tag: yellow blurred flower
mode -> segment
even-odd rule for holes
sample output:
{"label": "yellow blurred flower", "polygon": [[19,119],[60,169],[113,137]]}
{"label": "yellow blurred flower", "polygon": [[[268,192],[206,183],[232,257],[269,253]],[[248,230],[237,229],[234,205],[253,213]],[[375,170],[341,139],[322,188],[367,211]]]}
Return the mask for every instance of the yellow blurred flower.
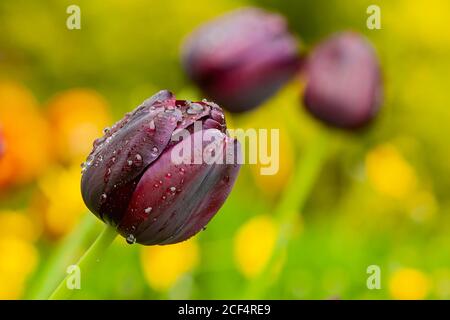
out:
{"label": "yellow blurred flower", "polygon": [[29,182],[41,173],[49,161],[49,154],[50,148],[49,144],[50,138],[49,131],[47,123],[40,113],[36,102],[33,96],[27,89],[20,85],[12,82],[0,82],[0,121],[2,128],[4,139],[4,153],[0,160],[0,189],[10,185],[15,185]]}
{"label": "yellow blurred flower", "polygon": [[92,144],[94,140],[102,135],[102,131],[111,121],[109,113],[109,106],[102,96],[93,90],[85,89],[73,89],[58,94],[48,103],[48,117],[52,129],[56,155],[58,159],[64,162],[82,161],[92,149]]}
{"label": "yellow blurred flower", "polygon": [[199,261],[199,248],[198,244],[194,238],[183,242],[171,245],[142,247],[141,252],[141,263],[144,275],[150,286],[156,290],[165,291],[171,288],[181,276],[193,270],[197,265]]}
{"label": "yellow blurred flower", "polygon": [[9,210],[4,211],[0,211],[0,235],[5,237],[10,236],[14,236],[27,241],[35,241],[38,237],[39,231],[35,223],[31,220],[29,216],[21,212],[17,211]]}
{"label": "yellow blurred flower", "polygon": [[18,237],[1,235],[0,240],[0,299],[17,299],[21,297],[24,288],[25,282],[27,278],[37,265],[38,257],[38,253],[31,242],[29,242]]}
{"label": "yellow blurred flower", "polygon": [[367,154],[365,162],[367,176],[374,189],[380,193],[394,198],[401,199],[411,195],[411,193],[415,191],[417,184],[417,177],[414,169],[406,160],[397,149],[396,147],[390,144],[384,144],[376,147]]}
{"label": "yellow blurred flower", "polygon": [[86,210],[80,191],[80,184],[81,174],[79,165],[74,165],[68,168],[60,167],[53,167],[43,176],[38,181],[38,186],[39,192],[37,196],[37,202],[42,205],[35,209],[42,219],[44,230],[50,237],[57,238],[67,234],[76,225],[80,218]]}
{"label": "yellow blurred flower", "polygon": [[248,278],[253,278],[259,275],[267,264],[275,245],[278,230],[274,221],[269,215],[260,215],[251,219],[240,228],[235,236],[234,245],[234,255],[237,266],[241,273]]}
{"label": "yellow blurred flower", "polygon": [[430,288],[430,281],[427,275],[420,271],[415,269],[405,268],[397,271],[393,273],[389,281],[389,290],[391,295],[393,299],[413,300],[424,299],[428,295]]}
{"label": "yellow blurred flower", "polygon": [[25,283],[28,277],[35,268],[38,260],[38,253],[33,244],[39,234],[33,222],[26,214],[18,211],[6,210],[8,211],[0,211],[0,299],[17,299],[21,297],[23,293]]}

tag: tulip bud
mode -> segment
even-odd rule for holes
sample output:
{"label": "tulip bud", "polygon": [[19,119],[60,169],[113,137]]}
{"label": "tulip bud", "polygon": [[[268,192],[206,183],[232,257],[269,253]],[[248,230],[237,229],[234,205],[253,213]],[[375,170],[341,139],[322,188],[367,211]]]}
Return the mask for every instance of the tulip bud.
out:
{"label": "tulip bud", "polygon": [[332,126],[349,129],[363,127],[375,117],[381,104],[382,88],[379,63],[374,49],[366,39],[356,33],[347,32],[337,34],[321,43],[314,49],[307,62],[306,69],[307,80],[304,97],[304,103],[306,107],[315,117]]}
{"label": "tulip bud", "polygon": [[210,22],[197,29],[187,40],[182,51],[182,63],[188,75],[202,90],[205,94],[231,112],[243,112],[254,108],[270,97],[287,81],[295,74],[299,66],[298,47],[298,41],[287,31],[287,21],[279,15],[254,8],[246,8],[229,13]]}
{"label": "tulip bud", "polygon": [[[105,129],[105,135],[94,142],[94,148],[83,166],[82,187],[83,199],[90,210],[99,218],[112,226],[131,243],[136,242],[147,245],[176,243],[187,239],[202,230],[223,204],[229,194],[238,174],[240,154],[239,143],[226,134],[226,125],[222,109],[214,103],[206,101],[196,102],[177,100],[171,92],[163,90],[148,99],[109,129]],[[199,163],[197,155],[211,154],[210,160],[203,158]],[[184,155],[176,157],[182,150]],[[195,129],[199,123],[200,130]]]}

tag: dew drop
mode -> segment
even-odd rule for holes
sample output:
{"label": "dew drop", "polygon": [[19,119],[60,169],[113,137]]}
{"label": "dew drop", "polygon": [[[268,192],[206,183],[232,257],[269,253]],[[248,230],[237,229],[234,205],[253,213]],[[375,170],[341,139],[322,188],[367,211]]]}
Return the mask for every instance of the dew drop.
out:
{"label": "dew drop", "polygon": [[106,134],[110,133],[111,129],[108,127],[107,127],[103,129],[103,133]]}
{"label": "dew drop", "polygon": [[172,186],[172,187],[169,188],[170,191],[174,193],[176,190],[176,188]]}
{"label": "dew drop", "polygon": [[144,209],[144,211],[146,214],[150,214],[151,210],[152,212],[152,207],[148,207]]}
{"label": "dew drop", "polygon": [[171,173],[167,173],[166,176],[167,178],[171,178],[172,174],[171,176]]}
{"label": "dew drop", "polygon": [[85,162],[86,166],[90,166],[92,163],[94,159],[94,157],[95,156],[91,155],[87,158],[86,164]]}
{"label": "dew drop", "polygon": [[101,200],[103,201],[107,199],[107,195],[104,193],[102,193],[101,196]]}
{"label": "dew drop", "polygon": [[166,113],[172,113],[175,109],[175,107],[173,106],[168,106],[165,110]]}
{"label": "dew drop", "polygon": [[141,166],[142,165],[142,161],[143,159],[141,155],[140,154],[136,154],[135,157],[135,163],[137,166]]}
{"label": "dew drop", "polygon": [[133,165],[133,161],[132,160],[128,160],[127,163],[130,167],[131,166]]}
{"label": "dew drop", "polygon": [[149,124],[149,129],[152,131],[154,131],[156,128],[154,120],[152,120]]}
{"label": "dew drop", "polygon": [[199,113],[203,111],[203,106],[200,104],[196,103],[192,103],[188,105],[190,106],[189,107],[186,112],[191,115],[194,115]]}
{"label": "dew drop", "polygon": [[133,234],[129,234],[126,239],[126,242],[129,244],[134,244],[136,242],[136,238]]}
{"label": "dew drop", "polygon": [[154,155],[156,155],[158,152],[158,148],[157,147],[153,147],[152,150],[151,150]]}

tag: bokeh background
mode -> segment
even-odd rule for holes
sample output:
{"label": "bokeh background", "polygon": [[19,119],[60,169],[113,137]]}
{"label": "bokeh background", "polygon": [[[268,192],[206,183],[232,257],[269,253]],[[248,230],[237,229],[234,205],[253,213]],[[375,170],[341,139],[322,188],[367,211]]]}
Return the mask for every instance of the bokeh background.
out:
{"label": "bokeh background", "polygon": [[[359,31],[372,41],[380,57],[385,85],[385,101],[379,119],[366,131],[349,134],[333,131],[326,161],[307,201],[294,224],[294,236],[267,291],[253,298],[291,299],[405,299],[450,299],[450,176],[449,119],[450,30],[448,26],[449,1],[443,0],[412,1],[264,0],[236,0],[68,1],[47,1],[3,0],[0,4],[0,138],[0,154],[0,262],[0,299],[42,298],[45,275],[51,274],[58,282],[68,264],[75,262],[83,250],[95,237],[102,224],[86,211],[79,192],[80,164],[90,150],[93,139],[101,135],[102,130],[158,90],[167,88],[182,98],[196,99],[202,96],[182,72],[179,59],[180,46],[184,37],[200,24],[227,11],[244,6],[258,6],[284,14],[306,50],[333,32],[350,29]],[[272,215],[295,164],[318,130],[325,130],[303,110],[300,100],[303,83],[295,79],[260,108],[239,118],[228,115],[230,126],[276,128],[281,130],[281,170],[276,176],[260,176],[257,165],[243,167],[236,186],[227,202],[205,231],[187,242],[166,247],[146,247],[126,244],[124,238],[118,238],[99,264],[82,273],[82,288],[75,297],[86,299],[238,298],[259,274],[272,250],[276,233],[276,221]],[[68,30],[66,7],[75,3],[81,7],[81,30]],[[366,8],[372,4],[380,5],[382,30],[368,30]],[[369,265],[378,265],[381,270],[381,290],[369,290],[366,285]],[[74,243],[82,243],[73,256],[65,254]],[[55,256],[65,263],[54,267]]]}

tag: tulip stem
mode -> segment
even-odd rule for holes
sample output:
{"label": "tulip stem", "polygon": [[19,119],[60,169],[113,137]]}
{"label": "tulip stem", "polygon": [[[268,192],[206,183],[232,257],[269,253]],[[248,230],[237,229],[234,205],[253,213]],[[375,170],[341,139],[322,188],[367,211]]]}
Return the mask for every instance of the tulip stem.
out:
{"label": "tulip stem", "polygon": [[48,258],[43,270],[34,281],[29,293],[28,298],[33,299],[46,299],[51,294],[53,289],[57,286],[60,280],[65,273],[65,269],[74,258],[84,244],[92,240],[94,234],[98,232],[98,221],[89,211],[81,220],[73,231],[64,239],[62,241],[55,252]]}
{"label": "tulip stem", "polygon": [[[109,225],[105,225],[105,228],[90,247],[80,259],[76,265],[79,269],[80,273],[80,277],[82,277],[84,273],[88,273],[92,264],[99,262],[101,256],[111,244],[116,237],[117,233],[115,229]],[[73,277],[70,273],[65,278],[59,285],[51,295],[49,299],[52,300],[65,300],[70,298],[75,292],[82,288],[74,288],[70,289],[68,281]]]}
{"label": "tulip stem", "polygon": [[260,274],[250,282],[244,297],[246,299],[250,299],[261,298],[274,281],[277,275],[280,270],[283,257],[286,251],[294,229],[298,216],[303,209],[307,199],[313,188],[325,160],[327,151],[328,132],[325,130],[321,130],[307,149],[302,157],[298,160],[296,168],[291,177],[274,212],[275,216],[279,223],[278,233],[273,251],[266,265]]}

